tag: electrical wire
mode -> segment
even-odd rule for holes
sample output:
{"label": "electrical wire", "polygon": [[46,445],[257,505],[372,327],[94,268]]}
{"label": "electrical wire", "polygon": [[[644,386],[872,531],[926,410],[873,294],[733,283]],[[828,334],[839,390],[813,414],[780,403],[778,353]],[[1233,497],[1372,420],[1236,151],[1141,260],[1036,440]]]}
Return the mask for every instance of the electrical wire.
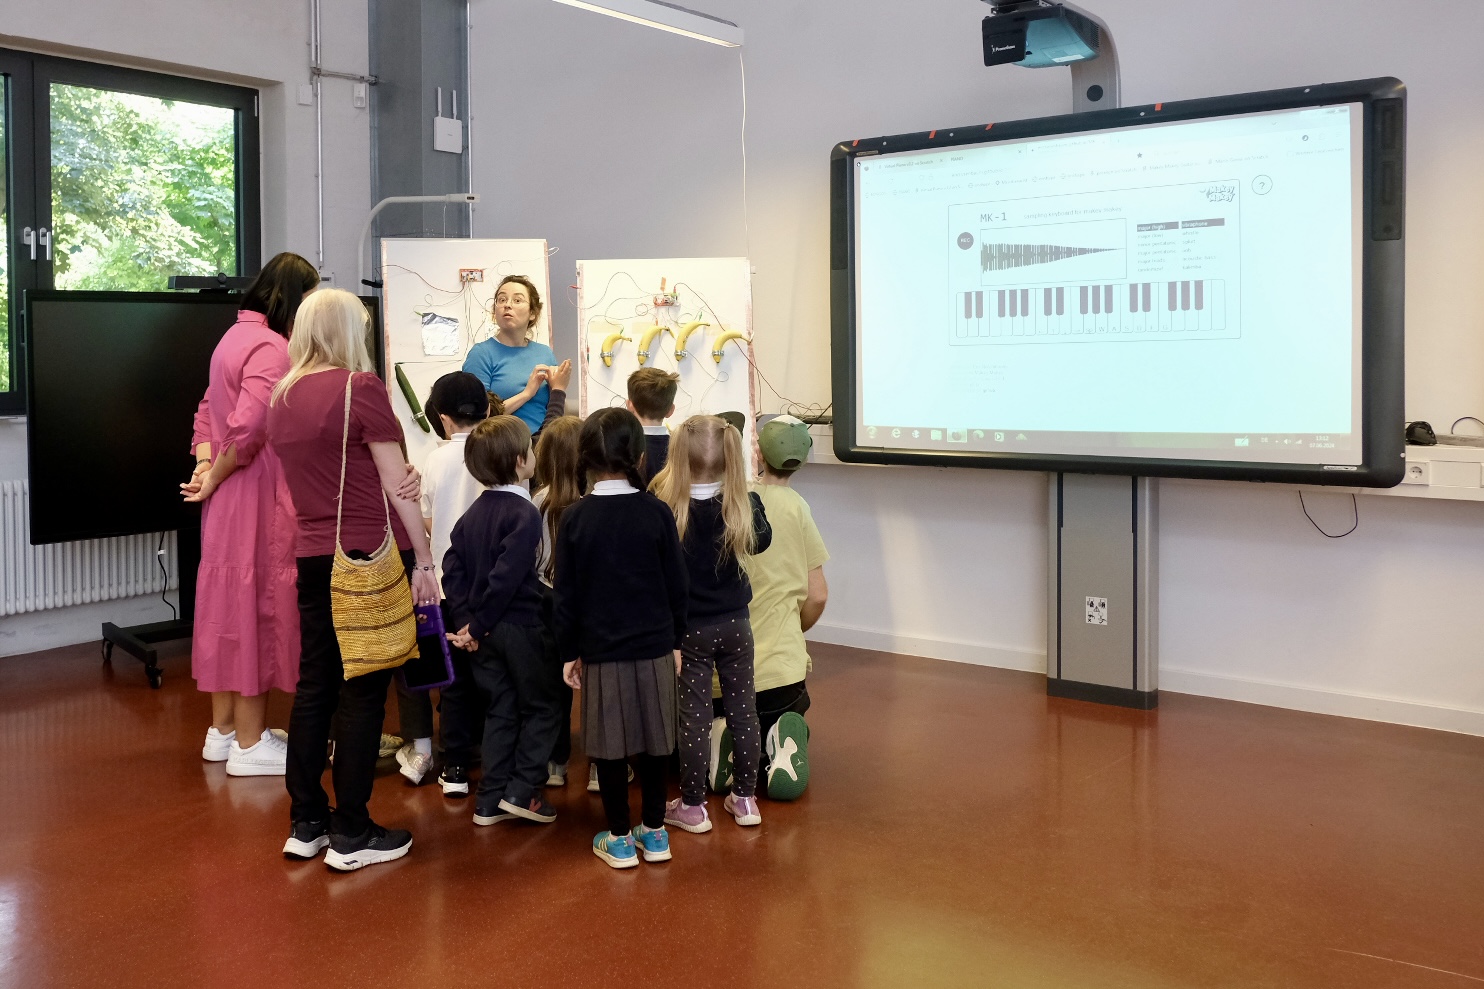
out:
{"label": "electrical wire", "polygon": [[742,176],[742,201],[746,255],[749,265],[751,262],[750,235],[750,223],[748,207],[747,135],[747,91],[744,60],[742,48],[738,47],[739,68],[741,77],[741,154]]}
{"label": "electrical wire", "polygon": [[1450,434],[1455,432],[1458,425],[1465,421],[1474,421],[1484,428],[1484,421],[1474,416],[1465,416],[1455,420],[1449,430]]}
{"label": "electrical wire", "polygon": [[164,545],[167,533],[161,532],[156,557],[162,576],[161,601],[172,611],[172,621],[178,620],[178,612],[174,605],[169,601],[167,595],[169,575],[165,562]]}
{"label": "electrical wire", "polygon": [[1317,531],[1327,538],[1334,539],[1344,538],[1357,530],[1359,525],[1358,502],[1355,495],[1351,494],[1354,517],[1354,525],[1344,533],[1334,534],[1325,531],[1312,516],[1307,508],[1303,491],[1299,489],[1298,494],[1300,499],[1302,511]]}

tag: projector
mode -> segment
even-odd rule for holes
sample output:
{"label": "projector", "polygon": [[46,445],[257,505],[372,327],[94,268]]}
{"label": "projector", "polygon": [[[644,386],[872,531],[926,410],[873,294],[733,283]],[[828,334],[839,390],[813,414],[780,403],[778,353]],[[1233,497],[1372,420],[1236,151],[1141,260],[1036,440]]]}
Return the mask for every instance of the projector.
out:
{"label": "projector", "polygon": [[1056,0],[985,0],[991,7],[991,14],[982,20],[984,65],[1016,64],[1030,68],[1050,67],[1071,64],[1098,58],[1101,41],[1099,26],[1079,12]]}

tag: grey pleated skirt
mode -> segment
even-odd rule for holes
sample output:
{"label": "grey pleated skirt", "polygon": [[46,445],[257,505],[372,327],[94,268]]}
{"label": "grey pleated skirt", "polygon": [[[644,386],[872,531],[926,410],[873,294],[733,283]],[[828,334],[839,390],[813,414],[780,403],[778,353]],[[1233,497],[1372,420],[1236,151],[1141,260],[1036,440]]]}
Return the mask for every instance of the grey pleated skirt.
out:
{"label": "grey pleated skirt", "polygon": [[587,757],[594,759],[620,759],[644,753],[666,757],[675,750],[677,717],[677,685],[673,653],[651,660],[584,664],[582,671],[582,734]]}

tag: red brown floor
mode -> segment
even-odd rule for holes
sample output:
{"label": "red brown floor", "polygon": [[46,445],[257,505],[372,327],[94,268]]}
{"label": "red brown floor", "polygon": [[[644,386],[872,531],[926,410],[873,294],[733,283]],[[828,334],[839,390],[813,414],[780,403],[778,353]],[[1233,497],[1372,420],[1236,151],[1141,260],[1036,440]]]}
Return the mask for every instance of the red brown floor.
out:
{"label": "red brown floor", "polygon": [[[712,799],[713,833],[673,835],[674,862],[614,873],[588,852],[602,815],[576,764],[555,825],[471,826],[471,807],[389,774],[378,780],[371,810],[380,822],[413,830],[416,844],[407,859],[348,875],[280,858],[288,805],[280,778],[233,779],[198,758],[209,706],[193,689],[183,653],[167,659],[165,689],[151,692],[136,661],[118,655],[110,673],[93,645],[0,661],[0,984],[17,986],[284,987],[548,986],[1177,987],[1464,987],[1484,983],[1484,739],[1171,695],[1149,714],[1047,698],[1037,676],[821,646],[811,681],[814,783],[798,804],[763,803],[763,826],[738,829]],[[273,723],[286,723],[287,699],[276,700]]]}

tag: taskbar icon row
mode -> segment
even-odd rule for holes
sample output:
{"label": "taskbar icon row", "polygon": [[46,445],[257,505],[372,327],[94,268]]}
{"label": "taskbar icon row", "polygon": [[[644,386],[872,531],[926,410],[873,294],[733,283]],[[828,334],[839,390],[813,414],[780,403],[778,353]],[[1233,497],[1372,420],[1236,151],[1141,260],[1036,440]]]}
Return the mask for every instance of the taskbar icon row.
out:
{"label": "taskbar icon row", "polygon": [[864,437],[867,442],[898,445],[906,443],[957,444],[972,445],[1027,442],[1029,438],[1025,432],[981,429],[869,426],[864,429]]}

